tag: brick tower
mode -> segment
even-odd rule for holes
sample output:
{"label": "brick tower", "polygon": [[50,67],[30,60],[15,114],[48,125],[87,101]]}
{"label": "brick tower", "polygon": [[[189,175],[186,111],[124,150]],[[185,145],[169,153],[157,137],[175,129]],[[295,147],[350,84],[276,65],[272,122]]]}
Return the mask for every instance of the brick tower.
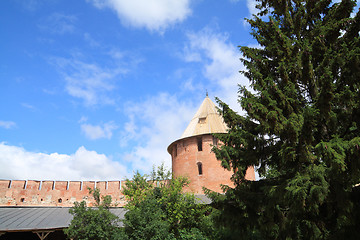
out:
{"label": "brick tower", "polygon": [[[172,157],[172,172],[174,177],[183,176],[189,177],[190,185],[185,191],[192,192],[196,194],[203,194],[202,186],[217,192],[222,192],[220,184],[234,186],[230,179],[232,172],[228,171],[221,167],[220,162],[216,158],[215,154],[211,150],[213,145],[218,145],[218,140],[211,134],[216,133],[226,133],[227,127],[222,118],[218,113],[215,105],[207,95],[200,107],[192,119],[190,123],[180,138],[169,145],[168,150],[169,153]],[[255,180],[254,168],[252,167],[247,170],[246,179]]]}

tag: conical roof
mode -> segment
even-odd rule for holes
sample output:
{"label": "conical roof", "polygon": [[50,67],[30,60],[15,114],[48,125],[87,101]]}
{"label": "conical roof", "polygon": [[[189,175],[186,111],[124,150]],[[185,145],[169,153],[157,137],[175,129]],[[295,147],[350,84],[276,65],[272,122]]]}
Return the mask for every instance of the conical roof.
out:
{"label": "conical roof", "polygon": [[222,118],[218,112],[215,105],[207,95],[200,107],[192,119],[190,123],[182,135],[180,139],[186,138],[190,137],[204,134],[221,133],[227,133],[227,127]]}

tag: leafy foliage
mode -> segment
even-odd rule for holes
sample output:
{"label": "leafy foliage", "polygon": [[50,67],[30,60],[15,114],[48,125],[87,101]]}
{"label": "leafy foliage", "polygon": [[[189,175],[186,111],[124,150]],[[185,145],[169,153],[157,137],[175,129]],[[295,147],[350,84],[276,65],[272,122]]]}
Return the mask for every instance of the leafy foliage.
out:
{"label": "leafy foliage", "polygon": [[165,219],[165,214],[162,209],[158,207],[158,201],[154,198],[146,198],[143,203],[134,208],[128,212],[127,212],[125,216],[126,218],[124,222],[125,226],[125,233],[128,237],[130,239],[174,239],[174,236],[169,233],[169,223]]}
{"label": "leafy foliage", "polygon": [[[261,48],[240,47],[244,56],[242,60],[247,69],[243,73],[251,83],[252,91],[240,86],[240,97],[239,102],[248,115],[242,117],[230,109],[227,104],[218,99],[220,110],[229,129],[228,134],[220,134],[216,135],[225,145],[213,149],[225,168],[231,168],[234,172],[232,179],[236,186],[233,190],[228,188],[225,196],[210,194],[216,207],[222,210],[217,219],[223,227],[242,232],[241,237],[253,232],[263,238],[276,239],[320,239],[337,238],[345,234],[358,237],[356,226],[359,224],[359,200],[357,185],[360,181],[360,42],[359,36],[360,24],[360,16],[359,11],[352,15],[356,1],[343,0],[339,3],[333,3],[329,0],[257,0],[260,13],[248,21],[252,28],[252,34],[259,44]],[[259,174],[267,177],[256,182],[251,182],[244,179],[247,167],[254,165],[259,166]]]}
{"label": "leafy foliage", "polygon": [[127,207],[129,211],[126,213],[124,223],[126,236],[131,239],[208,239],[212,230],[211,223],[206,215],[208,207],[197,203],[195,196],[192,194],[183,193],[181,189],[189,183],[186,178],[166,179],[171,175],[161,165],[157,170],[153,170],[151,182],[147,180],[147,176],[136,173],[132,181],[127,181],[123,191],[129,201]]}
{"label": "leafy foliage", "polygon": [[74,207],[68,211],[74,216],[69,227],[66,229],[64,229],[65,234],[70,238],[76,240],[108,240],[119,239],[121,229],[119,229],[118,224],[118,217],[111,213],[109,209],[111,202],[111,196],[107,196],[103,197],[103,202],[101,202],[100,198],[100,191],[96,188],[93,190],[89,188],[89,191],[93,196],[96,202],[96,208],[91,208],[87,207],[85,201],[80,202],[75,202]]}
{"label": "leafy foliage", "polygon": [[128,203],[127,208],[131,209],[136,206],[137,206],[143,202],[146,197],[150,194],[149,190],[153,188],[153,183],[149,181],[148,180],[146,175],[142,175],[137,171],[131,180],[127,179],[125,182],[125,185],[123,189],[123,193],[125,196]]}

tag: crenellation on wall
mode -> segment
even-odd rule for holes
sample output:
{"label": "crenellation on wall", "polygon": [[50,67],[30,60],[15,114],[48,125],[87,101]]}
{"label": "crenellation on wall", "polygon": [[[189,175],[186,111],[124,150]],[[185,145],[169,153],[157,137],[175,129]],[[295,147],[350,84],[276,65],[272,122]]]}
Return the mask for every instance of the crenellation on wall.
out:
{"label": "crenellation on wall", "polygon": [[[12,183],[11,188],[21,189],[24,188],[25,182],[26,181],[20,180],[12,180]],[[9,181],[7,180],[0,180],[3,181]]]}
{"label": "crenellation on wall", "polygon": [[26,187],[26,189],[30,191],[37,190],[38,190],[40,185],[40,181],[31,180],[27,180]]}
{"label": "crenellation on wall", "polygon": [[83,181],[82,190],[80,191],[84,191],[88,192],[88,188],[94,189],[96,187],[96,183],[95,182],[97,181]]}
{"label": "crenellation on wall", "polygon": [[71,192],[76,191],[74,192],[79,191],[81,190],[81,181],[69,181],[68,191],[73,191]]}
{"label": "crenellation on wall", "polygon": [[45,180],[41,181],[37,180],[0,180],[0,206],[52,206],[69,207],[73,206],[75,201],[79,202],[84,200],[88,206],[95,206],[95,201],[89,192],[88,188],[94,188],[95,186],[100,189],[101,195],[112,195],[113,204],[119,206],[124,206],[126,203],[125,198],[121,191],[121,187],[122,181],[63,181]]}
{"label": "crenellation on wall", "polygon": [[64,191],[68,190],[66,189],[67,187],[67,181],[54,181],[54,188],[53,190]]}
{"label": "crenellation on wall", "polygon": [[105,186],[106,186],[106,181],[97,181],[96,184],[96,189],[97,187],[100,191],[101,192],[105,192],[107,190]]}
{"label": "crenellation on wall", "polygon": [[53,186],[53,182],[51,181],[42,181],[41,187],[40,191],[44,192],[48,192],[52,190]]}
{"label": "crenellation on wall", "polygon": [[12,188],[11,187],[11,182],[13,181],[9,180],[0,180],[0,189]]}

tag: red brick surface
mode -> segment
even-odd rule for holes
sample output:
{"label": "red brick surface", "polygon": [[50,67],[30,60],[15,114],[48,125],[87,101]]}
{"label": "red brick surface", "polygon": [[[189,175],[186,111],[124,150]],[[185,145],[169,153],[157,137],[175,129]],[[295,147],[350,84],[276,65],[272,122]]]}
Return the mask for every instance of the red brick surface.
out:
{"label": "red brick surface", "polygon": [[[94,188],[95,184],[95,181],[53,181],[13,180],[10,185],[10,180],[0,180],[0,206],[51,206],[72,207],[75,201],[86,201],[88,206],[94,206],[95,201],[89,193],[87,187]],[[96,187],[100,189],[101,195],[112,195],[113,204],[119,206],[124,206],[126,203],[120,188],[120,181],[96,181]]]}
{"label": "red brick surface", "polygon": [[[189,192],[193,192],[197,194],[203,194],[202,186],[217,192],[222,192],[221,188],[221,184],[233,187],[233,184],[230,179],[232,175],[232,171],[228,171],[221,167],[220,162],[216,158],[215,154],[211,151],[213,142],[213,136],[209,134],[205,135],[192,137],[179,140],[172,144],[172,169],[174,177],[185,176],[189,178],[191,184],[185,190]],[[251,180],[255,180],[255,175],[254,168],[252,167],[247,170],[246,179]],[[202,151],[198,151],[198,138],[202,137]],[[199,176],[198,167],[198,162],[202,163],[203,174]]]}

